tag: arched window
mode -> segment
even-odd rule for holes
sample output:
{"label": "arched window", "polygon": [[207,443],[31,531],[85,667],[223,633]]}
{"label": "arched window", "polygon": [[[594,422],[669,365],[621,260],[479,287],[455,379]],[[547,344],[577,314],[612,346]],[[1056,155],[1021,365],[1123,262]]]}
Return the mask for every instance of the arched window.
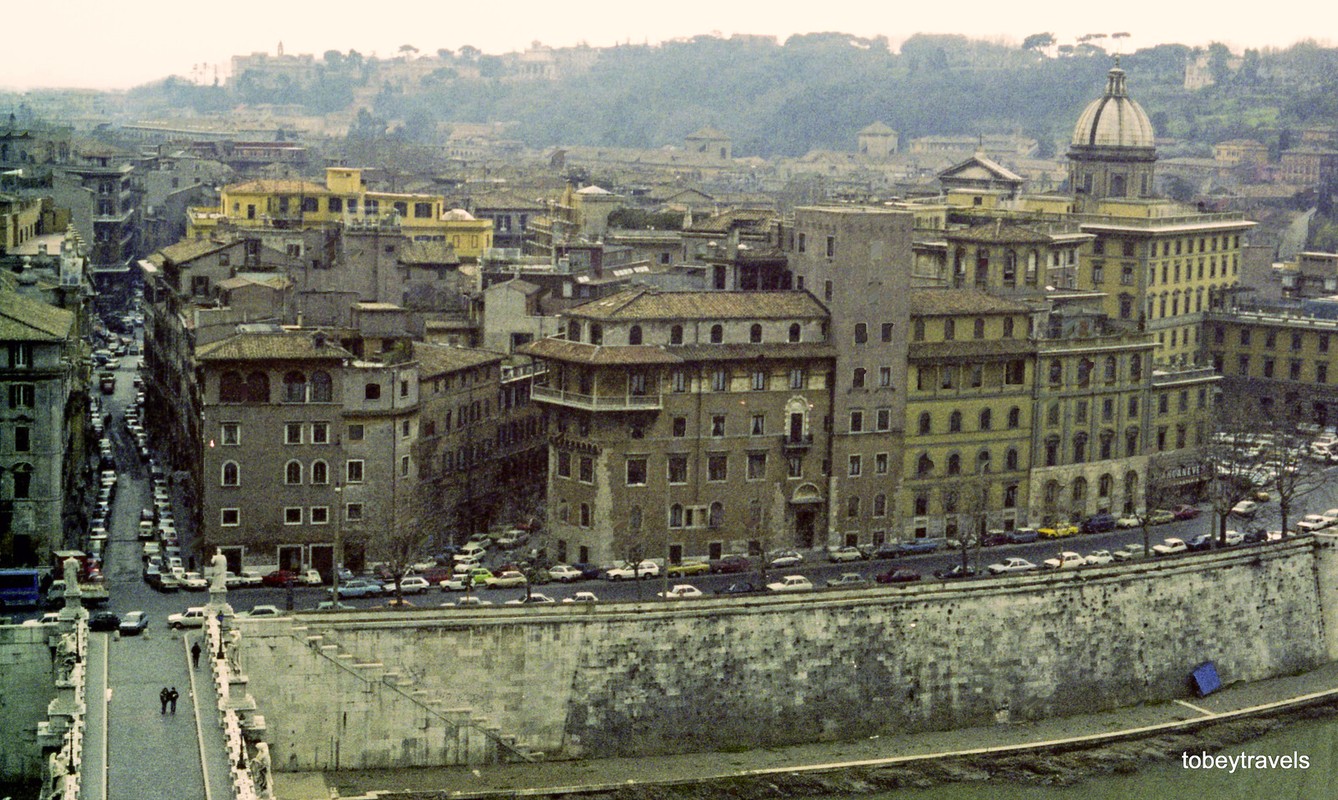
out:
{"label": "arched window", "polygon": [[642,344],[642,328],[638,325],[634,325],[630,327],[628,335],[628,345],[638,345]]}
{"label": "arched window", "polygon": [[959,454],[955,453],[949,455],[947,465],[947,475],[956,475],[960,474],[961,468],[961,458]]}
{"label": "arched window", "polygon": [[724,517],[723,503],[717,501],[710,504],[708,524],[709,528],[720,528],[723,524],[723,515]]}
{"label": "arched window", "polygon": [[710,343],[723,343],[723,326],[719,324],[713,324],[710,329]]}
{"label": "arched window", "polygon": [[231,487],[236,487],[240,485],[240,469],[238,463],[229,460],[222,465],[220,483],[222,486]]}
{"label": "arched window", "polygon": [[317,460],[312,463],[310,473],[311,483],[317,485],[324,485],[329,483],[329,468],[327,463],[322,460]]}
{"label": "arched window", "polygon": [[950,415],[948,428],[950,432],[956,433],[961,431],[962,425],[962,415],[960,411],[953,410]]}
{"label": "arched window", "polygon": [[306,401],[306,378],[300,371],[290,371],[283,376],[284,387],[284,403],[302,403]]}
{"label": "arched window", "polygon": [[1044,491],[1044,502],[1047,507],[1052,508],[1057,504],[1060,491],[1060,484],[1056,480],[1051,480],[1046,483]]}
{"label": "arched window", "polygon": [[285,468],[285,483],[291,485],[301,484],[303,468],[300,462],[294,460],[288,462]]}
{"label": "arched window", "polygon": [[590,326],[590,343],[593,345],[602,345],[602,325],[593,322]]}
{"label": "arched window", "polygon": [[30,499],[31,491],[34,469],[30,463],[18,463],[12,467],[12,499]]}
{"label": "arched window", "polygon": [[797,343],[801,341],[801,326],[797,323],[792,323],[789,328],[789,342],[793,343]]}
{"label": "arched window", "polygon": [[924,476],[931,474],[934,466],[932,461],[927,453],[922,453],[917,460],[916,471],[917,475]]}
{"label": "arched window", "polygon": [[674,324],[670,330],[670,343],[673,345],[679,345],[683,344],[683,326],[680,324]]}
{"label": "arched window", "polygon": [[1107,356],[1105,360],[1104,375],[1104,380],[1108,382],[1114,382],[1117,378],[1117,359],[1113,356]]}
{"label": "arched window", "polygon": [[1138,450],[1138,446],[1139,432],[1137,428],[1131,428],[1126,433],[1126,457],[1132,457],[1136,455]]}
{"label": "arched window", "polygon": [[226,371],[219,378],[219,402],[224,403],[234,403],[245,402],[247,398],[246,385],[242,378],[241,374],[235,371]]}
{"label": "arched window", "polygon": [[1099,477],[1098,492],[1099,498],[1108,498],[1111,494],[1113,490],[1113,477],[1109,474],[1104,474]]}
{"label": "arched window", "polygon": [[570,522],[569,504],[564,500],[559,502],[558,511],[559,520],[565,524]]}
{"label": "arched window", "polygon": [[918,422],[918,433],[921,435],[926,435],[931,433],[931,416],[929,412],[923,412],[919,415]]}
{"label": "arched window", "polygon": [[1078,434],[1074,437],[1073,446],[1073,459],[1074,463],[1082,463],[1086,461],[1087,455],[1087,448],[1088,438],[1086,434]]}
{"label": "arched window", "polygon": [[270,399],[269,375],[263,372],[256,371],[248,374],[246,381],[246,401],[256,403],[268,403]]}
{"label": "arched window", "polygon": [[1005,459],[1005,469],[1008,471],[1016,471],[1019,467],[1019,460],[1017,448],[1007,448]]}
{"label": "arched window", "polygon": [[1016,429],[1020,427],[1020,407],[1013,407],[1008,411],[1007,426],[1010,429]]}
{"label": "arched window", "polygon": [[1141,381],[1142,377],[1142,359],[1140,355],[1135,355],[1131,357],[1130,366],[1130,377],[1133,382]]}
{"label": "arched window", "polygon": [[763,332],[761,324],[755,324],[750,325],[749,339],[750,343],[761,343],[763,339]]}
{"label": "arched window", "polygon": [[574,342],[581,342],[580,327],[580,322],[573,320],[568,322],[567,331],[567,340]]}
{"label": "arched window", "polygon": [[332,402],[333,398],[332,383],[331,377],[328,372],[318,370],[312,373],[310,377],[310,398],[311,402]]}
{"label": "arched window", "polygon": [[982,474],[990,472],[991,455],[988,450],[983,449],[978,453],[977,460],[977,472]]}
{"label": "arched window", "polygon": [[1084,477],[1079,477],[1074,480],[1072,488],[1072,501],[1075,509],[1080,511],[1086,499],[1087,489],[1087,481]]}
{"label": "arched window", "polygon": [[670,506],[669,513],[669,528],[683,528],[683,519],[684,513],[682,505],[675,503]]}
{"label": "arched window", "polygon": [[983,431],[987,431],[991,430],[992,424],[992,413],[990,408],[984,408],[979,413],[979,429]]}

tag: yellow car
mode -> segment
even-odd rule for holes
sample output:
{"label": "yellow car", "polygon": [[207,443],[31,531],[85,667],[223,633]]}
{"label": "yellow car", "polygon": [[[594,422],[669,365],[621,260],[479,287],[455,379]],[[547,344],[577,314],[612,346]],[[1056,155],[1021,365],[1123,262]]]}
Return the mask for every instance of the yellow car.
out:
{"label": "yellow car", "polygon": [[1038,532],[1041,538],[1050,539],[1056,539],[1070,537],[1078,534],[1079,530],[1079,526],[1069,523],[1057,523],[1050,526],[1039,528]]}
{"label": "yellow car", "polygon": [[710,569],[710,565],[705,562],[684,562],[679,564],[672,564],[667,567],[666,572],[669,577],[674,577],[691,575],[709,573]]}

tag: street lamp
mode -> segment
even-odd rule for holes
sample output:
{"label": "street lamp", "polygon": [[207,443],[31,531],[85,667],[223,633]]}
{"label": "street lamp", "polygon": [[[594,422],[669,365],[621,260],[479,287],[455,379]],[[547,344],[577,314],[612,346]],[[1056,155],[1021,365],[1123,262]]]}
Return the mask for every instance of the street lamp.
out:
{"label": "street lamp", "polygon": [[333,607],[337,609],[339,602],[339,575],[343,560],[342,526],[344,510],[342,504],[342,488],[337,482],[334,486],[335,499],[335,530],[333,550],[332,587],[332,597]]}

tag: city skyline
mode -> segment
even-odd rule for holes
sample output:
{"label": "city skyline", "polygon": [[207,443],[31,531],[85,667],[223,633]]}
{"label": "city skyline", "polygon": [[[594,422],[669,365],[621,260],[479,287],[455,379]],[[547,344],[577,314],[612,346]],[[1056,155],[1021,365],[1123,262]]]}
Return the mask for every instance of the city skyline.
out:
{"label": "city skyline", "polygon": [[1272,5],[1267,19],[1200,2],[1177,7],[1141,0],[1122,3],[1115,14],[1108,7],[1076,6],[1054,2],[1017,6],[969,0],[950,16],[928,7],[876,7],[859,0],[840,0],[822,5],[820,16],[809,7],[762,6],[754,2],[721,5],[689,0],[654,9],[598,0],[584,3],[580,15],[552,4],[518,0],[504,19],[485,8],[443,7],[413,0],[370,16],[351,4],[280,6],[242,0],[202,25],[197,17],[182,18],[180,6],[161,0],[130,0],[110,19],[87,3],[76,3],[75,15],[63,14],[53,23],[47,11],[28,4],[9,13],[12,31],[46,34],[12,36],[0,54],[0,91],[52,88],[126,89],[173,75],[225,80],[231,56],[275,51],[281,41],[287,54],[356,50],[383,58],[398,56],[401,45],[411,45],[424,55],[469,45],[491,55],[522,50],[536,42],[555,47],[655,43],[702,35],[772,35],[782,42],[791,35],[831,31],[867,38],[886,36],[893,48],[915,33],[961,34],[974,38],[1019,42],[1032,33],[1052,32],[1060,42],[1070,42],[1086,34],[1128,32],[1118,47],[1124,52],[1165,42],[1202,46],[1218,40],[1235,49],[1287,46],[1314,37],[1313,32],[1334,29],[1338,11],[1291,0]]}

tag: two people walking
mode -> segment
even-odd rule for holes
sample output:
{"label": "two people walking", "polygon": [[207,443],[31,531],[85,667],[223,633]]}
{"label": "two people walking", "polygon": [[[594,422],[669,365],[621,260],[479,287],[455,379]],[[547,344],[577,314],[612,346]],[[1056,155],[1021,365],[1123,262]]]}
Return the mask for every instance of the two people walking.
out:
{"label": "two people walking", "polygon": [[179,696],[178,690],[174,686],[169,688],[167,687],[162,688],[159,695],[161,709],[159,714],[167,714],[170,705],[170,710],[173,715],[176,713],[176,707]]}

